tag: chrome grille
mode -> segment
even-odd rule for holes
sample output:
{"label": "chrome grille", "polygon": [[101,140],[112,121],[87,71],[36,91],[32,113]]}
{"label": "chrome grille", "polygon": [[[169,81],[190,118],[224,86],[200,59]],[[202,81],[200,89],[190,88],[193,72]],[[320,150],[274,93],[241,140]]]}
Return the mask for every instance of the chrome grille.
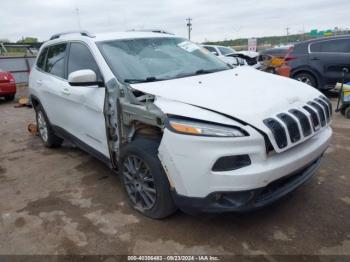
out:
{"label": "chrome grille", "polygon": [[282,112],[273,117],[268,118],[263,121],[272,133],[274,139],[279,149],[287,148],[288,143],[295,144],[310,137],[313,133],[317,132],[328,123],[331,121],[332,111],[332,107],[331,102],[326,98],[321,96],[309,102],[300,108],[293,108],[286,112]]}
{"label": "chrome grille", "polygon": [[300,140],[301,136],[299,130],[298,123],[290,115],[285,113],[280,113],[282,114],[278,114],[277,117],[282,120],[287,127],[289,134],[290,139],[292,142],[296,142]]}
{"label": "chrome grille", "polygon": [[314,100],[319,103],[323,108],[326,114],[326,119],[328,123],[330,120],[330,114],[328,105],[322,100],[318,98]]}
{"label": "chrome grille", "polygon": [[305,106],[303,107],[311,116],[312,122],[314,131],[317,131],[320,127],[319,119],[316,111],[315,111],[311,108],[309,106]]}
{"label": "chrome grille", "polygon": [[311,102],[308,102],[308,106],[309,105],[315,109],[317,111],[321,124],[322,127],[326,125],[326,119],[324,111],[320,105],[313,101],[309,101]]}
{"label": "chrome grille", "polygon": [[[296,109],[292,109],[288,111],[295,116],[299,121],[300,122],[304,137],[310,136],[312,132],[310,123],[308,117],[304,113],[299,110]],[[317,116],[316,117],[317,119]]]}
{"label": "chrome grille", "polygon": [[270,129],[274,136],[276,142],[279,148],[281,149],[287,146],[287,138],[286,133],[283,126],[275,119],[271,118],[269,118],[264,120],[264,124]]}

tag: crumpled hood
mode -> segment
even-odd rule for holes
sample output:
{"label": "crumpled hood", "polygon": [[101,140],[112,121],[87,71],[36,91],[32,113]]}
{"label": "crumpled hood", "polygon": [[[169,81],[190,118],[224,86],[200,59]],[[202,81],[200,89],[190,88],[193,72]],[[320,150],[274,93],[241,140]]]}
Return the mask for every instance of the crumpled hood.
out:
{"label": "crumpled hood", "polygon": [[268,131],[262,120],[293,108],[301,108],[306,102],[318,97],[321,93],[312,87],[297,81],[256,70],[247,66],[219,72],[215,73],[183,78],[156,82],[136,84],[130,85],[135,89],[150,94],[177,101],[212,110],[241,120],[262,130]]}

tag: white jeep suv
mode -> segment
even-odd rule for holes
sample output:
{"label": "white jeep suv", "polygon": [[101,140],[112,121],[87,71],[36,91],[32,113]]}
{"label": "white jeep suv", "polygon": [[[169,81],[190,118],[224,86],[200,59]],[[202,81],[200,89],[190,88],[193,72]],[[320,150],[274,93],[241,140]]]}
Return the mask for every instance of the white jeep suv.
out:
{"label": "white jeep suv", "polygon": [[314,174],[330,141],[332,131],[330,127],[332,109],[329,100],[314,88],[297,81],[262,72],[249,67],[232,68],[201,47],[183,38],[163,33],[141,32],[127,32],[104,34],[93,36],[86,32],[72,32],[55,35],[41,47],[35,66],[31,71],[29,87],[31,100],[36,113],[39,132],[43,142],[48,147],[56,147],[62,144],[63,139],[69,140],[103,161],[118,172],[131,206],[145,215],[154,218],[164,218],[179,208],[188,212],[219,212],[252,210],[269,204],[297,188]]}

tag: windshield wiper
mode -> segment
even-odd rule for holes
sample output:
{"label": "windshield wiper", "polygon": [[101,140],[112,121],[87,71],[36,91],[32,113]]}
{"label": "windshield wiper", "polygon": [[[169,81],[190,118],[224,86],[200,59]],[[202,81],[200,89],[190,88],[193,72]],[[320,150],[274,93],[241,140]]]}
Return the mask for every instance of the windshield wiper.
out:
{"label": "windshield wiper", "polygon": [[167,79],[162,79],[158,78],[151,76],[153,77],[148,77],[144,79],[124,79],[124,82],[127,83],[139,83],[152,82],[165,80]]}
{"label": "windshield wiper", "polygon": [[179,78],[192,76],[197,75],[206,74],[222,71],[227,70],[229,69],[213,69],[209,70],[205,69],[201,69],[194,72],[188,73],[181,73],[175,76],[174,78]]}
{"label": "windshield wiper", "polygon": [[214,69],[211,70],[202,69],[195,71],[194,75],[206,74],[211,73],[218,71],[218,69],[212,70]]}

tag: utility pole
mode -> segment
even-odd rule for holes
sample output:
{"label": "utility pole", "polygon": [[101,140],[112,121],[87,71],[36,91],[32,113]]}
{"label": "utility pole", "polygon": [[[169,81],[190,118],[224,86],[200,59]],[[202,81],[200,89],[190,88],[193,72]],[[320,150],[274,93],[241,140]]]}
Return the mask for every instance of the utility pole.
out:
{"label": "utility pole", "polygon": [[289,39],[288,35],[289,37],[289,32],[290,28],[288,26],[286,29],[286,34],[287,38],[286,41],[288,45]]}
{"label": "utility pole", "polygon": [[191,37],[192,25],[191,21],[192,19],[191,18],[187,18],[186,21],[187,21],[188,33],[188,38],[190,41]]}
{"label": "utility pole", "polygon": [[77,7],[76,7],[76,13],[77,19],[79,30],[81,30],[80,14],[79,8]]}

